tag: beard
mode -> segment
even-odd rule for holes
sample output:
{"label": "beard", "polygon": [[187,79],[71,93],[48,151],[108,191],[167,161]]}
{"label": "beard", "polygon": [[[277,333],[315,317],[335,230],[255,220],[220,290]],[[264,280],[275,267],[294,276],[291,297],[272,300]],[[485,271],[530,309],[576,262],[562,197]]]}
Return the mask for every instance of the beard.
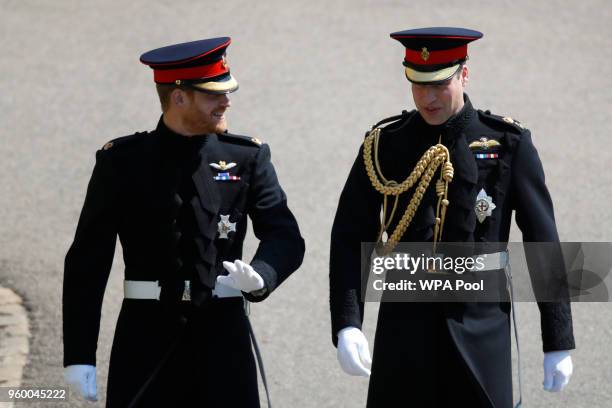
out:
{"label": "beard", "polygon": [[227,128],[227,123],[226,119],[220,120],[216,120],[211,113],[204,113],[193,107],[188,114],[184,115],[183,122],[184,126],[191,134],[224,133]]}

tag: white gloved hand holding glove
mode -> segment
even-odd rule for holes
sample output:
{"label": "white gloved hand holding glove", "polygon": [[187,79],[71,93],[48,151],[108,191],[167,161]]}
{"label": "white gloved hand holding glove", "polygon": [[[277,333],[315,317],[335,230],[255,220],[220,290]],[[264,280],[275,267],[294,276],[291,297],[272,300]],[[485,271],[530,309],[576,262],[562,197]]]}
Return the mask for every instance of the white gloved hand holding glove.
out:
{"label": "white gloved hand holding glove", "polygon": [[371,359],[368,342],[362,331],[354,327],[346,327],[338,332],[338,337],[337,358],[343,370],[348,374],[355,376],[360,376],[369,377],[371,373],[369,368],[371,365]]}
{"label": "white gloved hand holding glove", "polygon": [[77,391],[86,401],[97,401],[96,369],[96,367],[92,365],[83,365],[79,364],[77,365],[70,365],[64,368],[64,379],[70,388]]}
{"label": "white gloved hand holding glove", "polygon": [[568,383],[573,371],[573,363],[569,351],[554,351],[552,352],[546,352],[544,356],[544,360],[543,364],[544,368],[544,379],[543,386],[544,390],[551,392],[560,392]]}
{"label": "white gloved hand holding glove", "polygon": [[248,264],[240,260],[235,260],[235,263],[224,261],[223,264],[224,268],[230,273],[226,276],[217,276],[217,283],[225,285],[244,292],[251,292],[260,290],[264,288],[265,284],[262,277]]}

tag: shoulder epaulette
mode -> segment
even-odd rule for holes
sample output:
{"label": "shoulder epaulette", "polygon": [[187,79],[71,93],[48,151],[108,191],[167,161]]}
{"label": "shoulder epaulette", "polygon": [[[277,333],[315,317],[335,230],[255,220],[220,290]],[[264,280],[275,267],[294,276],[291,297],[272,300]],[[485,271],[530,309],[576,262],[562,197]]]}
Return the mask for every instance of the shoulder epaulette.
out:
{"label": "shoulder epaulette", "polygon": [[498,124],[502,124],[506,128],[518,131],[520,133],[525,132],[526,128],[521,122],[508,116],[503,116],[492,114],[489,110],[485,111],[479,110],[478,111],[479,116],[485,121],[492,123]]}
{"label": "shoulder epaulette", "polygon": [[396,115],[383,119],[375,124],[372,128],[373,129],[382,125],[387,124],[393,122],[399,122],[399,121],[407,119],[413,115],[416,111],[416,110],[409,111],[403,110],[401,114],[400,115]]}
{"label": "shoulder epaulette", "polygon": [[[416,113],[416,110],[409,111],[403,110],[401,114],[393,116],[383,119],[372,126],[371,130],[372,130],[388,123],[388,125],[383,128],[386,131],[391,131],[399,129]],[[367,137],[370,132],[369,130],[365,135]]]}
{"label": "shoulder epaulette", "polygon": [[137,133],[130,135],[117,138],[112,140],[108,142],[102,146],[101,150],[106,151],[116,148],[119,146],[124,146],[130,144],[130,143],[141,139],[142,137],[147,135],[147,132],[137,132]]}
{"label": "shoulder epaulette", "polygon": [[248,145],[260,147],[263,143],[259,138],[254,137],[239,135],[229,133],[219,133],[218,136],[220,140],[231,142],[235,142],[243,144],[248,144]]}

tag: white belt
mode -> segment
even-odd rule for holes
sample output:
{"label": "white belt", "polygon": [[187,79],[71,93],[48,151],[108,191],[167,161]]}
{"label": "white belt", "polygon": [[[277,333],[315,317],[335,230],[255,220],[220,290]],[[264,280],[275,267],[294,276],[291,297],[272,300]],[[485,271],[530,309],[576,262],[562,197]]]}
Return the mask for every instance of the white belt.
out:
{"label": "white belt", "polygon": [[[158,281],[142,281],[124,280],[124,298],[129,299],[155,300],[159,300],[161,289]],[[221,298],[234,297],[242,297],[241,291],[222,284],[217,283],[212,292],[213,297]],[[190,282],[185,280],[185,287],[182,298],[181,300],[188,301],[191,299],[190,292]]]}
{"label": "white belt", "polygon": [[[467,272],[482,272],[487,271],[502,270],[509,266],[509,260],[508,251],[499,251],[499,252],[484,254],[480,254],[471,256],[469,257],[475,260],[479,257],[478,267],[474,266],[475,267],[471,269],[465,271]],[[456,273],[440,271],[432,270],[434,271],[427,271],[428,273],[437,274],[443,274],[447,275]],[[437,253],[436,255],[439,257],[444,258],[444,254]]]}
{"label": "white belt", "polygon": [[475,259],[479,257],[484,265],[482,269],[473,268],[472,271],[484,271],[497,270],[506,268],[509,262],[508,251],[501,251],[493,253],[485,254],[481,254],[471,257]]}

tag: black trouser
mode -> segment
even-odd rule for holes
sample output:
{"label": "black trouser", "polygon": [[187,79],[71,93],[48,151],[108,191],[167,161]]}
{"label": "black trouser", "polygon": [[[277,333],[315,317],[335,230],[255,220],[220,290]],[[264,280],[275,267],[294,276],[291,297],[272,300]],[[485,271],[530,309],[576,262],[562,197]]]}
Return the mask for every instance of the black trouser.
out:
{"label": "black trouser", "polygon": [[[472,360],[480,365],[475,369],[491,368],[486,372],[494,372],[499,380],[495,378],[487,379],[494,385],[495,399],[500,402],[496,405],[491,402],[467,365],[457,347],[447,325],[447,314],[456,306],[446,303],[381,303],[373,356],[372,375],[370,379],[367,404],[367,408],[424,408],[464,406],[483,408],[512,408],[512,402],[510,377],[510,367],[504,363],[506,357],[502,352],[495,356],[499,361]],[[487,336],[486,326],[489,320],[483,315],[482,330],[483,336]],[[482,306],[496,311],[498,306],[491,303]],[[497,348],[505,350],[505,342]],[[497,342],[497,338],[491,337],[491,342]],[[505,330],[500,336],[509,335]],[[508,343],[508,359],[510,352]]]}
{"label": "black trouser", "polygon": [[[247,322],[241,298],[212,299],[197,309],[185,301],[177,309],[170,311],[156,300],[124,300],[117,325],[110,362],[107,398],[107,408],[129,407],[136,395],[145,387],[134,407],[167,407],[178,406],[201,407],[219,407],[234,406],[259,408],[256,366],[251,348]],[[158,367],[158,373],[149,380]]]}

